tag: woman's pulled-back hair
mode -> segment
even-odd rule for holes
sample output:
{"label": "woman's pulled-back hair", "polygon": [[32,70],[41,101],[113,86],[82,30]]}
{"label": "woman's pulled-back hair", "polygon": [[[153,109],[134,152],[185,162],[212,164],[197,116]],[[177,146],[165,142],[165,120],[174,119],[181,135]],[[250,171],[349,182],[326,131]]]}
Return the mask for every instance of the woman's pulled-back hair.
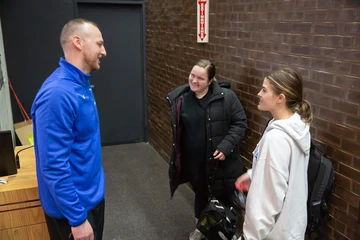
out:
{"label": "woman's pulled-back hair", "polygon": [[285,69],[278,70],[270,74],[266,77],[269,81],[272,86],[273,90],[277,95],[284,94],[286,98],[286,103],[287,107],[291,109],[293,112],[297,112],[306,123],[311,124],[313,118],[311,106],[309,102],[303,99],[303,81],[301,75],[296,71],[290,68],[283,68]]}
{"label": "woman's pulled-back hair", "polygon": [[207,71],[208,79],[209,81],[213,80],[216,81],[215,77],[216,71],[215,65],[211,61],[204,59],[200,59],[195,65],[206,69]]}

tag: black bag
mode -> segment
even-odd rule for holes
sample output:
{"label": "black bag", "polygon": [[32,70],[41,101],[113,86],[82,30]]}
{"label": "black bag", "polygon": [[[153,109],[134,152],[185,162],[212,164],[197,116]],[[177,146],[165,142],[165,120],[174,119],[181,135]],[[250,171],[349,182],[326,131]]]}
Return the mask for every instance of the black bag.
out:
{"label": "black bag", "polygon": [[323,233],[323,228],[328,220],[328,207],[330,199],[332,192],[334,181],[334,170],[332,164],[325,154],[324,148],[320,145],[311,143],[310,156],[309,160],[308,173],[308,196],[307,209],[308,219],[306,233],[310,240],[310,236],[315,232],[321,238]]}
{"label": "black bag", "polygon": [[197,229],[204,235],[207,240],[228,240],[232,239],[236,231],[237,217],[232,206],[230,209],[214,198],[209,201],[207,205],[203,211],[198,221],[197,225]]}
{"label": "black bag", "polygon": [[[236,232],[237,218],[234,208],[226,206],[214,197],[211,191],[211,186],[209,189],[209,200],[207,205],[201,214],[197,224],[197,229],[204,235],[207,240],[228,240],[232,239]],[[217,159],[212,175],[212,185],[215,178],[215,174],[218,168],[218,161]],[[224,185],[227,189],[227,178],[225,173],[224,178]],[[218,170],[222,170],[221,168]]]}

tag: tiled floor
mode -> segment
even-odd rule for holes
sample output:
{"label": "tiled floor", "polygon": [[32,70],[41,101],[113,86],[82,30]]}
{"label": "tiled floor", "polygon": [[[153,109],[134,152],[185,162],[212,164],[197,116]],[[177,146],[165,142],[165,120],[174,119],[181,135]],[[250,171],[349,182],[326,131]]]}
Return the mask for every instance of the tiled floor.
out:
{"label": "tiled floor", "polygon": [[104,240],[137,240],[141,239],[152,240],[187,240],[190,232],[194,230],[195,226],[193,214],[193,193],[187,185],[182,185],[176,192],[174,198],[170,200],[169,182],[167,173],[168,165],[152,147],[152,146],[146,143],[138,143],[134,144],[129,144],[103,147],[103,162],[107,184],[105,201],[106,201]]}

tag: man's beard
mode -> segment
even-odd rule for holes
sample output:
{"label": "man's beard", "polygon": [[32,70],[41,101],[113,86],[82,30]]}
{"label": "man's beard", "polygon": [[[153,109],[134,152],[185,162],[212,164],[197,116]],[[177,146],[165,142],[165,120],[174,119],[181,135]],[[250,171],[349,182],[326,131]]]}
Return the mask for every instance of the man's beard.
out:
{"label": "man's beard", "polygon": [[100,69],[100,65],[98,64],[98,60],[97,56],[96,58],[92,56],[90,56],[87,54],[85,54],[85,61],[88,66],[89,66],[90,72],[92,72]]}

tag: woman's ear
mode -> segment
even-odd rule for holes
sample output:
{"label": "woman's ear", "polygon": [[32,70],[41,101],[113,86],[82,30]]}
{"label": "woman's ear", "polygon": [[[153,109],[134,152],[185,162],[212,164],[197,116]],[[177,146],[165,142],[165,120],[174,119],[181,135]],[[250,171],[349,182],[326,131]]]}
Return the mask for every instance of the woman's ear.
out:
{"label": "woman's ear", "polygon": [[282,93],[280,94],[279,94],[277,102],[279,103],[286,102],[286,96]]}

